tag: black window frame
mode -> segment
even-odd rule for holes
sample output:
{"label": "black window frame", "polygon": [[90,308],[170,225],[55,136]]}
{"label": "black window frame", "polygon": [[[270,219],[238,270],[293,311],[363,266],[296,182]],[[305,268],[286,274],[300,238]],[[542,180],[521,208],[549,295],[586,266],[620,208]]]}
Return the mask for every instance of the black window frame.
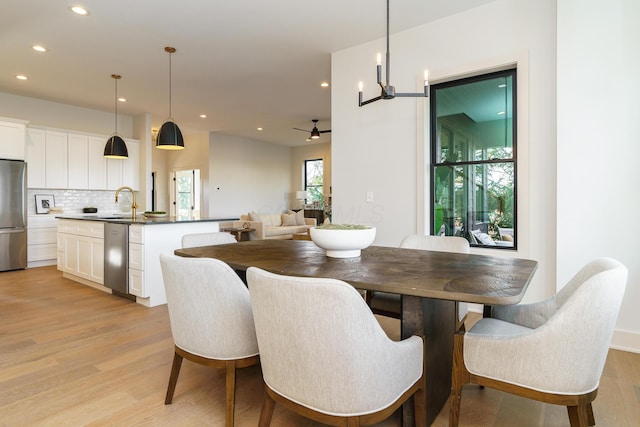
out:
{"label": "black window frame", "polygon": [[[513,246],[497,246],[477,244],[473,243],[468,235],[463,235],[470,243],[471,247],[508,250],[518,250],[518,188],[517,157],[517,118],[518,114],[517,103],[517,67],[507,69],[455,80],[434,84],[430,88],[430,127],[429,131],[430,139],[430,192],[430,199],[429,203],[430,213],[430,219],[429,230],[431,235],[436,235],[435,225],[436,199],[435,191],[436,183],[435,175],[437,166],[465,166],[484,165],[494,163],[513,163]],[[512,77],[512,83],[512,136],[512,159],[497,159],[457,161],[447,161],[436,164],[438,146],[437,141],[438,134],[437,105],[438,90],[496,78],[499,77]]]}

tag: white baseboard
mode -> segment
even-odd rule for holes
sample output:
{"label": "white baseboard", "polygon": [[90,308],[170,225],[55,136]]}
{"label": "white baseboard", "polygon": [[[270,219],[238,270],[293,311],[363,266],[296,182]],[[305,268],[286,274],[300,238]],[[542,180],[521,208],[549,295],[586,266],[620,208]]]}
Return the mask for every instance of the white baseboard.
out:
{"label": "white baseboard", "polygon": [[640,353],[640,333],[631,331],[621,330],[616,329],[614,331],[611,343],[610,348],[618,350],[626,351],[636,353]]}

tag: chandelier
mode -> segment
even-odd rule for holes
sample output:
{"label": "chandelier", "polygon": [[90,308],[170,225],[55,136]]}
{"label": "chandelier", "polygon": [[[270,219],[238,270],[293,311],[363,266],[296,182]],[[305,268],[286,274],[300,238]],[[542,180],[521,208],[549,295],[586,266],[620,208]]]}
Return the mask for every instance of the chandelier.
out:
{"label": "chandelier", "polygon": [[361,107],[370,103],[383,99],[392,99],[396,97],[428,97],[428,71],[425,69],[424,76],[424,91],[419,93],[398,93],[395,91],[395,87],[390,84],[390,63],[389,40],[389,0],[387,0],[386,41],[386,56],[385,60],[386,64],[385,77],[385,82],[382,81],[382,71],[381,54],[378,52],[377,59],[377,82],[381,89],[381,94],[378,96],[365,101],[363,101],[363,83],[359,81],[359,106]]}

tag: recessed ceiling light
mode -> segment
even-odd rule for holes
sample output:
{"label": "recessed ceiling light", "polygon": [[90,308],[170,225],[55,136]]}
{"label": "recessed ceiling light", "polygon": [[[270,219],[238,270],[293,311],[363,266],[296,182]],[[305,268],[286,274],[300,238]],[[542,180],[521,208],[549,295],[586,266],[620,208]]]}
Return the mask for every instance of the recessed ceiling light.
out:
{"label": "recessed ceiling light", "polygon": [[328,87],[329,85],[329,83],[327,82],[322,82],[321,85],[321,87]]}
{"label": "recessed ceiling light", "polygon": [[85,16],[89,15],[89,11],[83,7],[81,6],[76,6],[71,6],[70,9],[73,12],[77,14],[83,16]]}
{"label": "recessed ceiling light", "polygon": [[120,97],[118,99],[119,102],[126,102],[126,98]]}
{"label": "recessed ceiling light", "polygon": [[32,48],[37,51],[40,52],[46,52],[47,50],[46,48],[40,45],[34,45]]}
{"label": "recessed ceiling light", "polygon": [[203,118],[207,118],[207,115],[206,114],[202,114],[198,117]]}
{"label": "recessed ceiling light", "polygon": [[503,111],[501,111],[496,114],[500,115],[504,115],[506,113]]}
{"label": "recessed ceiling light", "polygon": [[262,131],[264,129],[262,127],[258,127],[257,129],[258,131]]}
{"label": "recessed ceiling light", "polygon": [[27,76],[23,75],[16,75],[16,78],[20,80],[27,80]]}

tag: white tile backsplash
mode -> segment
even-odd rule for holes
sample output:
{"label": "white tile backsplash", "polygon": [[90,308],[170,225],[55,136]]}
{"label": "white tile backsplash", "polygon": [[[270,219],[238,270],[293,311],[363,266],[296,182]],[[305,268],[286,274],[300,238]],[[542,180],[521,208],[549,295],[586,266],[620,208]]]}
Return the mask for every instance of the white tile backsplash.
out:
{"label": "white tile backsplash", "polygon": [[115,204],[115,191],[80,190],[66,189],[61,190],[43,189],[28,189],[27,194],[27,212],[29,215],[36,214],[35,207],[35,194],[54,195],[55,207],[63,208],[63,213],[70,214],[82,214],[83,207],[96,207],[99,213],[109,214],[118,213],[130,212],[131,200],[131,193],[128,191],[122,191],[119,195],[119,202]]}

